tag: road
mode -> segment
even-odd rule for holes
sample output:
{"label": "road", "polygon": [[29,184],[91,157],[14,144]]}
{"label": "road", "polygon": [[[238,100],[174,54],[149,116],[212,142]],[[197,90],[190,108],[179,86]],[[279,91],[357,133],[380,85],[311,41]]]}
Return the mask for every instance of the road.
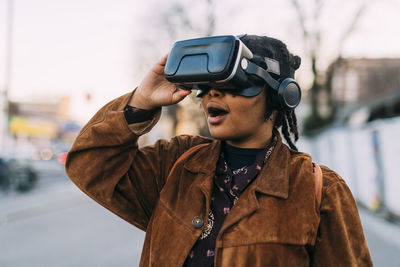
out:
{"label": "road", "polygon": [[[0,195],[0,266],[9,267],[84,266],[138,266],[144,233],[109,212],[97,204],[82,193],[70,182],[64,173],[63,166],[48,162],[39,164],[35,167],[39,170],[41,178],[39,183],[30,193],[20,194],[13,192]],[[400,267],[400,226],[386,221],[361,208],[360,213],[363,225],[375,266],[382,267]]]}

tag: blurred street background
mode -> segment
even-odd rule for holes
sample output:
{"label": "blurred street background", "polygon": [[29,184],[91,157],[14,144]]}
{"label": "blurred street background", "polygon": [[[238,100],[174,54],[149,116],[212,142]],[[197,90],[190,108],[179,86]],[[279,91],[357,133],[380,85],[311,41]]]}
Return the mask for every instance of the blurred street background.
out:
{"label": "blurred street background", "polygon": [[[56,0],[0,0],[0,266],[138,266],[144,234],[98,205],[78,190],[69,180],[64,171],[66,153],[82,127],[101,106],[114,98],[133,90],[151,66],[170,50],[175,41],[204,36],[247,33],[275,37],[286,43],[290,51],[302,58],[301,68],[296,72],[296,79],[302,87],[302,102],[296,110],[301,136],[297,145],[300,151],[310,153],[315,161],[336,171],[345,179],[358,203],[364,229],[375,266],[383,267],[400,266],[400,81],[400,0],[250,0],[246,1],[232,0],[150,0],[146,1],[110,0],[82,0],[78,1]],[[157,126],[140,140],[142,144],[150,144],[160,138],[169,138],[177,134],[208,134],[200,105],[192,95],[177,105],[165,108]]]}

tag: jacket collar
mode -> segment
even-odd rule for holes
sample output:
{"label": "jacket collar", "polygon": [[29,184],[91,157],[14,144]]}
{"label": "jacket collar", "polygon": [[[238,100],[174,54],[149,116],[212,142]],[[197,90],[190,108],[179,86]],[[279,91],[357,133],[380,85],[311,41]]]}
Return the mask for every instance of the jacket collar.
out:
{"label": "jacket collar", "polygon": [[206,146],[201,148],[184,164],[184,168],[191,172],[196,173],[203,173],[207,174],[211,173],[215,173],[217,162],[219,158],[221,146],[221,142],[218,140],[214,140]]}
{"label": "jacket collar", "polygon": [[277,137],[278,137],[277,143],[268,161],[255,181],[256,185],[256,189],[255,190],[261,193],[270,195],[282,198],[287,200],[289,193],[289,170],[290,152],[288,148],[282,142],[280,135],[278,133]]}
{"label": "jacket collar", "polygon": [[[261,193],[266,194],[285,199],[288,198],[289,190],[289,167],[290,153],[288,148],[282,142],[282,140],[279,134],[277,134],[278,139],[275,147],[267,163],[263,168],[251,187],[255,186],[255,190]],[[219,158],[221,146],[221,141],[215,140],[208,145],[199,149],[199,151],[185,163],[184,168],[191,172],[208,174],[215,173],[217,162]]]}

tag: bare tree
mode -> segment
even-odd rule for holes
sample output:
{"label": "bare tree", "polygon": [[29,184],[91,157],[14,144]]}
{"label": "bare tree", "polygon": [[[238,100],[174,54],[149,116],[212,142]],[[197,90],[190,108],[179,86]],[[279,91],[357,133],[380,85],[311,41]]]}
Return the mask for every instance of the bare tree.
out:
{"label": "bare tree", "polygon": [[[321,42],[324,35],[323,28],[319,26],[321,22],[321,14],[327,3],[327,0],[313,0],[312,9],[311,14],[306,14],[304,3],[303,5],[297,0],[289,0],[296,13],[302,36],[307,57],[310,62],[312,76],[312,82],[310,90],[311,106],[311,112],[305,123],[305,129],[311,130],[322,126],[331,120],[333,115],[332,110],[332,101],[330,88],[323,85],[325,84],[324,70],[320,69],[318,64],[321,54]],[[341,33],[337,42],[336,59],[340,59],[342,54],[343,46],[345,43],[357,29],[357,25],[366,10],[368,5],[372,0],[360,0],[348,24]],[[321,103],[323,101],[328,105],[327,109],[331,111],[328,115],[322,115],[320,111]],[[327,100],[323,99],[322,95],[329,98]]]}
{"label": "bare tree", "polygon": [[160,26],[160,30],[166,29],[172,41],[175,41],[178,36],[183,32],[190,34],[195,34],[201,36],[210,36],[214,34],[215,28],[215,20],[214,5],[213,0],[202,0],[205,1],[201,4],[205,6],[205,14],[200,14],[199,17],[203,17],[207,18],[206,20],[202,19],[201,20],[205,24],[201,24],[195,21],[193,16],[190,16],[188,10],[184,4],[180,1],[171,2],[170,6],[161,14]]}

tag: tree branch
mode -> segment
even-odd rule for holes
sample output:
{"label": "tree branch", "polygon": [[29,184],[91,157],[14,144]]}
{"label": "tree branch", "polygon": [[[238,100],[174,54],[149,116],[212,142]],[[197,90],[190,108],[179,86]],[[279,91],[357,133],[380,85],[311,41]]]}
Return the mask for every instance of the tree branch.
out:
{"label": "tree branch", "polygon": [[305,24],[305,17],[302,12],[299,2],[296,0],[291,0],[292,5],[294,8],[297,14],[299,23],[300,23],[301,28],[303,32],[303,38],[306,39],[309,37],[309,33]]}
{"label": "tree branch", "polygon": [[352,20],[345,31],[343,33],[338,43],[338,57],[341,57],[343,46],[345,42],[351,35],[355,30],[360,19],[365,12],[367,7],[367,4],[369,4],[370,0],[364,0],[363,2],[358,8]]}

